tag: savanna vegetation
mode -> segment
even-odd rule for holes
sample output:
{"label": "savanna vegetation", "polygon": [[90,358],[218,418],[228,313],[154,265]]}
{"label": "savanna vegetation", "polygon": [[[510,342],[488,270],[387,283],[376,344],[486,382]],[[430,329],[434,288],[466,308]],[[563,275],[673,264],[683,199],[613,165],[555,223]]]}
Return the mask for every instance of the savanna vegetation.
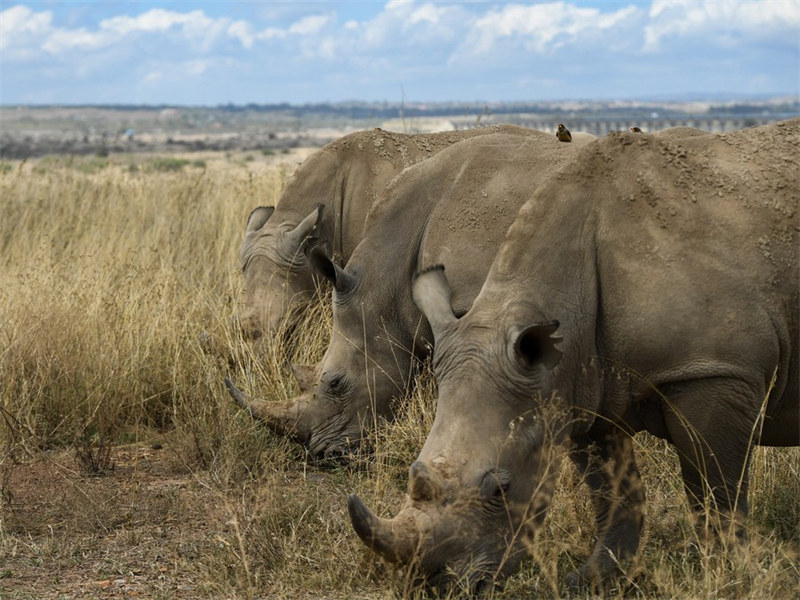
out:
{"label": "savanna vegetation", "polygon": [[[414,598],[421,594],[365,548],[350,529],[345,496],[354,491],[381,514],[395,513],[403,499],[407,469],[421,447],[433,418],[435,385],[427,374],[396,420],[371,437],[372,452],[352,456],[347,463],[314,463],[298,445],[273,435],[234,406],[223,385],[224,376],[260,396],[284,398],[296,392],[288,363],[309,363],[322,357],[331,318],[324,299],[285,340],[253,349],[230,325],[240,292],[238,249],[248,212],[257,205],[274,203],[300,155],[252,155],[47,157],[27,162],[0,163],[0,598]],[[648,495],[646,531],[641,557],[628,575],[603,593],[634,598],[796,598],[800,576],[800,449],[755,448],[751,468],[749,542],[738,545],[696,543],[675,456],[668,445],[641,434],[634,441]],[[586,493],[566,462],[551,512],[522,570],[493,594],[493,598],[559,598],[569,595],[563,580],[589,550],[594,524]]]}

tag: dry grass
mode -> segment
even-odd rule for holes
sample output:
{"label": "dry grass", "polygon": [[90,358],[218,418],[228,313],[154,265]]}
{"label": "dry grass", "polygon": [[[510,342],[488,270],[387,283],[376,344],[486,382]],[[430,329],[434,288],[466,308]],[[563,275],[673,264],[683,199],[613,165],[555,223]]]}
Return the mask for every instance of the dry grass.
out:
{"label": "dry grass", "polygon": [[[315,466],[298,446],[269,434],[233,406],[222,385],[225,375],[266,396],[286,397],[296,391],[285,358],[312,363],[323,351],[330,317],[323,307],[309,317],[290,343],[264,348],[259,356],[228,327],[239,294],[238,249],[246,216],[252,207],[277,201],[289,168],[276,163],[276,157],[208,155],[168,165],[155,157],[46,158],[33,163],[3,162],[0,174],[0,586],[2,598],[152,597],[157,598],[327,598],[415,596],[392,571],[363,547],[350,529],[345,506],[346,494],[356,491],[381,514],[394,513],[402,500],[408,467],[420,448],[432,420],[434,385],[429,376],[405,404],[398,420],[375,435],[373,457],[355,457],[350,466]],[[643,598],[784,598],[796,593],[800,539],[800,451],[758,448],[752,463],[750,543],[735,548],[695,546],[674,452],[665,443],[638,435],[636,448],[648,493],[647,533],[635,574],[608,593]],[[570,467],[565,466],[547,523],[522,570],[495,597],[565,597],[564,576],[590,548],[593,525],[585,494]]]}

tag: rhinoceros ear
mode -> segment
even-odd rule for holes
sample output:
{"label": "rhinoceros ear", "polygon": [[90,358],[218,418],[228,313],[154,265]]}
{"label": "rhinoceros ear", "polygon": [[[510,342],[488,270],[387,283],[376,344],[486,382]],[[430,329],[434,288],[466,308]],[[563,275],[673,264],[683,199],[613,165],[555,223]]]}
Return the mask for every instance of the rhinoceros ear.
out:
{"label": "rhinoceros ear", "polygon": [[344,293],[351,289],[355,286],[355,278],[339,267],[325,252],[320,245],[309,249],[307,254],[311,267],[315,272],[331,282],[335,290],[339,293]]}
{"label": "rhinoceros ear", "polygon": [[418,273],[413,281],[412,290],[413,298],[417,306],[423,313],[428,320],[435,335],[450,323],[457,320],[451,306],[451,298],[452,292],[445,275],[443,265],[435,265]]}
{"label": "rhinoceros ear", "polygon": [[299,249],[304,242],[316,240],[316,238],[313,234],[321,219],[323,208],[324,205],[320,204],[293,229],[286,234],[285,239],[288,245],[295,249]]}
{"label": "rhinoceros ear", "polygon": [[529,369],[541,364],[550,369],[554,368],[560,360],[563,353],[554,346],[563,339],[553,336],[559,326],[558,320],[549,323],[532,325],[524,329],[515,340],[514,347],[515,355],[523,367]]}
{"label": "rhinoceros ear", "polygon": [[249,215],[246,228],[246,232],[249,233],[257,230],[264,226],[273,213],[275,208],[271,206],[261,206],[254,209]]}

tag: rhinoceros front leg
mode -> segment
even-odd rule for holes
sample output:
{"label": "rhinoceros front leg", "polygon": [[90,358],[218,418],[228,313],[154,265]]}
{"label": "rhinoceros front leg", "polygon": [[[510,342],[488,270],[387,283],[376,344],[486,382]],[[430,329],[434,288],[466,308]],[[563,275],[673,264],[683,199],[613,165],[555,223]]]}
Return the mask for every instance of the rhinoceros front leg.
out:
{"label": "rhinoceros front leg", "polygon": [[585,481],[589,487],[596,520],[596,543],[590,556],[584,565],[567,577],[567,586],[577,588],[599,583],[605,577],[616,572],[637,552],[643,523],[644,491],[634,456],[631,437],[622,431],[614,429],[598,436],[575,439],[576,445],[569,455],[582,474]]}
{"label": "rhinoceros front leg", "polygon": [[664,411],[667,428],[678,454],[686,493],[697,518],[697,529],[701,539],[725,539],[733,541],[744,536],[744,523],[748,510],[747,499],[748,479],[747,472],[750,455],[759,433],[758,425],[761,405],[766,392],[734,379],[715,378],[674,384],[664,390],[667,402]]}

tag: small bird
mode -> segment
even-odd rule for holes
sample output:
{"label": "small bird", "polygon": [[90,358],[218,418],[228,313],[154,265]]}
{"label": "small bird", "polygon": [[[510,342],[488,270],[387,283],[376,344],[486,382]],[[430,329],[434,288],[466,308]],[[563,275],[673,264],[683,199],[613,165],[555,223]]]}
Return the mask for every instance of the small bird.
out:
{"label": "small bird", "polygon": [[640,127],[636,126],[630,128],[630,131],[636,133],[642,133],[642,131]]}
{"label": "small bird", "polygon": [[561,123],[558,123],[558,129],[556,135],[557,139],[562,142],[571,142],[572,138],[571,134],[567,128]]}

